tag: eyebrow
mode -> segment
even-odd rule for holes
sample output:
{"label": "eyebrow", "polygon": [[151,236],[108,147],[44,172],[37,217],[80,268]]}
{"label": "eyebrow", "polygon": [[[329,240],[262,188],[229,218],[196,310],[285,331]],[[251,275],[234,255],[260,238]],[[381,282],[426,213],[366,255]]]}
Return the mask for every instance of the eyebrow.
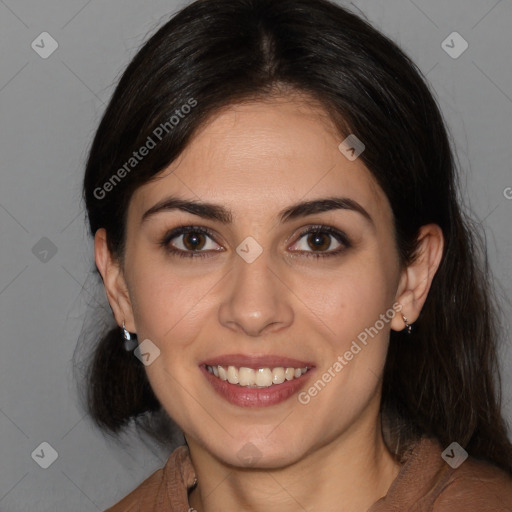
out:
{"label": "eyebrow", "polygon": [[[178,210],[190,213],[206,219],[217,221],[226,224],[230,224],[233,218],[231,211],[220,205],[192,200],[186,200],[172,196],[162,200],[146,211],[142,216],[141,222],[143,223],[156,214],[169,211]],[[336,210],[347,210],[354,211],[362,215],[370,224],[374,224],[372,217],[359,203],[352,199],[343,197],[328,197],[297,203],[279,212],[278,217],[281,223],[301,217]]]}

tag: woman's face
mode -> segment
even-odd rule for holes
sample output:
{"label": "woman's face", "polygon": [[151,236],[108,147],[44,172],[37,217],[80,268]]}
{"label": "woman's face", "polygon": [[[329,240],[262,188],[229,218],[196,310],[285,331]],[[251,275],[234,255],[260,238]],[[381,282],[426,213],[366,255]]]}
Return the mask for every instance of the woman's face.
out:
{"label": "woman's face", "polygon": [[[131,303],[126,326],[137,333],[147,359],[146,372],[159,401],[187,436],[217,458],[229,464],[271,467],[289,464],[339,439],[371,434],[376,429],[380,399],[380,382],[386,355],[390,328],[404,327],[397,304],[401,274],[389,202],[359,157],[351,161],[337,148],[342,141],[323,112],[297,100],[274,99],[230,107],[213,118],[193,139],[181,157],[159,175],[159,179],[136,190],[129,207],[124,275]],[[181,202],[146,213],[171,199]]]}

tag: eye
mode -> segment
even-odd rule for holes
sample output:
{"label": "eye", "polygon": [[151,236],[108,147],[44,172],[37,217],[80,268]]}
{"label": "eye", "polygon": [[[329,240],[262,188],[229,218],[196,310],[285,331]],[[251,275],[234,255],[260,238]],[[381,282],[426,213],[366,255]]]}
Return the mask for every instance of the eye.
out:
{"label": "eye", "polygon": [[166,234],[161,243],[169,253],[185,257],[207,257],[206,252],[223,250],[213,239],[213,235],[208,229],[194,226],[182,226],[172,230]]}
{"label": "eye", "polygon": [[[160,243],[169,253],[182,257],[194,258],[199,257],[209,257],[211,252],[219,252],[225,250],[215,242],[213,233],[209,229],[195,226],[182,226],[172,230],[166,234]],[[340,231],[329,226],[311,226],[301,233],[297,242],[289,249],[293,252],[300,252],[309,257],[323,257],[339,255],[352,245],[347,236]]]}
{"label": "eye", "polygon": [[291,247],[291,251],[304,252],[306,256],[319,257],[335,256],[348,249],[351,245],[346,235],[337,229],[327,226],[313,226],[308,228],[300,234],[299,240]]}

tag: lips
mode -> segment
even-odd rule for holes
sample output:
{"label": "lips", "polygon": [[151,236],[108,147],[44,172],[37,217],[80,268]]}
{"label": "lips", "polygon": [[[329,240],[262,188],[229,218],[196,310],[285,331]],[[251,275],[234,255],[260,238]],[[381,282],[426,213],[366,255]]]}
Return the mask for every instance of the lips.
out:
{"label": "lips", "polygon": [[[203,374],[212,387],[219,395],[232,404],[242,407],[263,407],[278,404],[288,399],[304,387],[314,370],[314,366],[311,362],[287,357],[270,355],[260,356],[250,356],[239,354],[232,354],[219,356],[200,362],[199,366]],[[213,372],[212,369],[231,368],[238,377],[239,369],[244,369],[245,373],[265,374],[272,372],[279,375],[281,369],[298,369],[297,373],[287,372],[288,377],[284,379],[280,378],[269,381],[268,379],[256,380],[249,385],[245,382],[239,382],[237,378],[228,380],[223,372],[219,375],[218,371]]]}

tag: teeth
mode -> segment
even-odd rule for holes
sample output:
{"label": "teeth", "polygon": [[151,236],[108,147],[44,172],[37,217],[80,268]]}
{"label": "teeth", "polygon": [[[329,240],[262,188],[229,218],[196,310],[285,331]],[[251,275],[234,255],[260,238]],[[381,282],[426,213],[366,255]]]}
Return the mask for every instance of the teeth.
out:
{"label": "teeth", "polygon": [[233,366],[229,366],[227,372],[227,380],[232,384],[238,384],[239,382],[239,377],[238,370]]}
{"label": "teeth", "polygon": [[247,386],[254,385],[255,381],[255,370],[254,370],[250,368],[242,367],[238,370],[239,378],[239,384],[242,386]]}
{"label": "teeth", "polygon": [[288,367],[290,368],[286,368],[285,372],[285,376],[286,380],[291,380],[293,379],[295,375],[295,371],[294,368]]}
{"label": "teeth", "polygon": [[268,368],[261,368],[256,372],[256,376],[255,383],[258,387],[267,387],[271,386],[273,382],[272,376],[272,372],[273,371]]}
{"label": "teeth", "polygon": [[285,380],[285,372],[284,368],[280,367],[278,368],[274,368],[273,372],[273,383],[276,384],[280,384],[284,382]]}
{"label": "teeth", "polygon": [[[227,373],[225,369],[221,366],[217,366],[218,374],[219,378],[224,381],[227,380]],[[209,369],[212,368],[208,366],[207,368]],[[214,373],[213,371],[212,369],[212,373]]]}
{"label": "teeth", "polygon": [[308,367],[301,368],[283,367],[277,367],[272,369],[268,368],[259,368],[256,370],[251,368],[243,367],[238,368],[233,366],[224,367],[220,365],[216,366],[212,366],[206,365],[207,370],[216,377],[222,380],[226,380],[232,384],[237,384],[244,387],[258,387],[262,388],[282,384],[283,382],[292,380],[300,377],[308,371]]}

